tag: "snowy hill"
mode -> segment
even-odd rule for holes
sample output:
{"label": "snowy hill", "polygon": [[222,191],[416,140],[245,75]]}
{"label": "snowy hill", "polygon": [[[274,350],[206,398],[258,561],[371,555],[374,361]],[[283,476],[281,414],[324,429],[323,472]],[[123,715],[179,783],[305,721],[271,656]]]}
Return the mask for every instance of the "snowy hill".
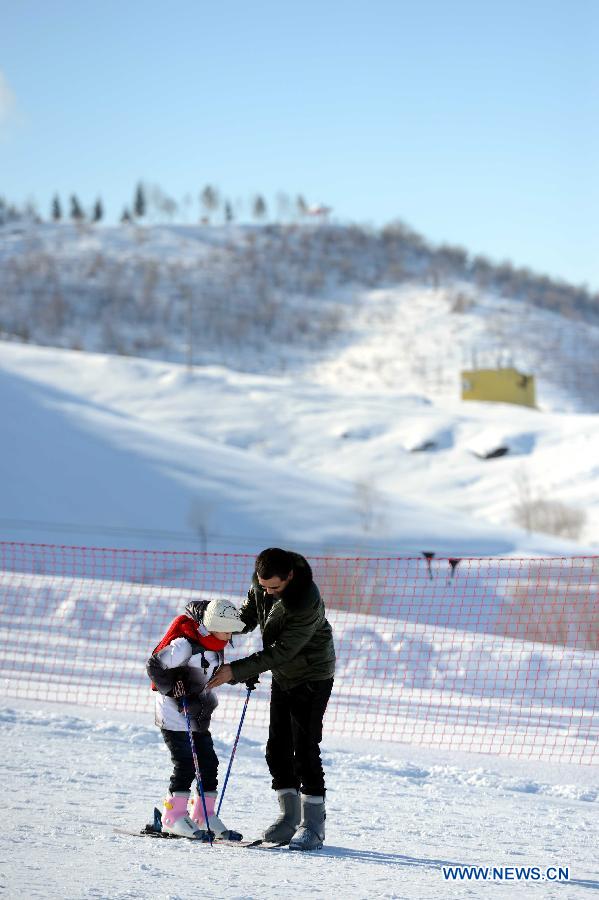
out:
{"label": "snowy hill", "polygon": [[537,376],[540,407],[551,410],[598,411],[599,299],[584,289],[477,258],[456,247],[431,247],[419,236],[399,224],[377,232],[352,226],[228,226],[97,227],[49,224],[0,227],[0,336],[48,345],[181,362],[222,365],[236,370],[266,374],[309,373],[311,380],[366,389],[401,391],[454,399],[459,396],[460,368],[509,361]]}

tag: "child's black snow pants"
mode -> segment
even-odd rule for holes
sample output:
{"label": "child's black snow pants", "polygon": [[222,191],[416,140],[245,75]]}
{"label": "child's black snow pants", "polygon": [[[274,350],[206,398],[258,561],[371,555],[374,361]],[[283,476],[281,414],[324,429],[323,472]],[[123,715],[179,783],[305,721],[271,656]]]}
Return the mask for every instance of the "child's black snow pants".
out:
{"label": "child's black snow pants", "polygon": [[[173,765],[173,771],[169,785],[171,793],[189,791],[195,776],[195,768],[189,738],[187,731],[178,731],[161,729],[164,740],[170,752]],[[215,752],[210,731],[198,732],[193,731],[193,737],[204,791],[216,791],[217,787],[218,759]]]}

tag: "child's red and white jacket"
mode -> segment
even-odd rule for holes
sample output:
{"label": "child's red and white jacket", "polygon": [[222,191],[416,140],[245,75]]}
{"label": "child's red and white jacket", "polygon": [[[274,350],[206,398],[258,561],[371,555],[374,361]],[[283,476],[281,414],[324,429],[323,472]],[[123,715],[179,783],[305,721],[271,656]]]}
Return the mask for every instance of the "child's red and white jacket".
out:
{"label": "child's red and white jacket", "polygon": [[206,691],[205,686],[216,668],[224,662],[224,648],[227,642],[214,637],[203,624],[202,615],[207,604],[203,602],[193,602],[186,607],[186,613],[175,618],[147,662],[146,669],[152,683],[152,689],[156,692],[155,711],[155,722],[160,728],[176,731],[187,731],[187,725],[181,701],[172,696],[173,689],[177,681],[183,681],[193,731],[205,731],[209,729],[211,715],[218,703],[215,691]]}

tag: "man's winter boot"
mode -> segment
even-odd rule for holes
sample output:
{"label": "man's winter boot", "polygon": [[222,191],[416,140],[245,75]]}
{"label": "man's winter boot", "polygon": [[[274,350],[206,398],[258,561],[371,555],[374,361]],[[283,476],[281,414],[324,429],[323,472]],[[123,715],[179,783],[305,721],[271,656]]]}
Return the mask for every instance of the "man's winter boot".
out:
{"label": "man's winter boot", "polygon": [[189,792],[175,792],[165,797],[162,815],[162,830],[167,833],[194,839],[203,839],[205,836],[205,831],[200,831],[197,824],[189,818],[187,808],[189,797]]}
{"label": "man's winter boot", "polygon": [[[242,841],[242,835],[238,832],[233,831],[227,828],[219,817],[215,814],[215,807],[217,792],[204,792],[210,830],[214,833],[216,839]],[[197,828],[206,829],[204,811],[201,797],[197,791],[194,791],[193,797],[192,808],[190,816]]]}
{"label": "man's winter boot", "polygon": [[304,851],[316,850],[322,848],[325,835],[325,821],[326,817],[324,796],[318,796],[302,795],[302,819],[289,844],[289,849]]}
{"label": "man's winter boot", "polygon": [[265,830],[263,834],[263,840],[267,842],[288,842],[293,836],[298,826],[301,817],[300,800],[298,792],[294,789],[283,789],[277,791],[279,804],[281,813],[274,823]]}

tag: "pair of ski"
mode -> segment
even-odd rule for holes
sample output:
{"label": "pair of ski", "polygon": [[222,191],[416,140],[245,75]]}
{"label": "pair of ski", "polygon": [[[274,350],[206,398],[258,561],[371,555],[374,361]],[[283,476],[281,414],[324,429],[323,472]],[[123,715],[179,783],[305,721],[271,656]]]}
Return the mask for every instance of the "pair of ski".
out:
{"label": "pair of ski", "polygon": [[[124,835],[139,837],[150,837],[156,839],[176,839],[191,840],[178,835],[162,831],[161,812],[154,808],[154,820],[152,824],[148,824],[142,829],[138,831],[115,827],[113,832]],[[242,847],[249,849],[253,848],[266,850],[282,848],[288,846],[289,841],[277,842],[269,842],[259,839],[252,841],[243,841],[240,834],[230,831],[231,837],[227,839],[214,838],[213,843],[217,845]],[[209,838],[205,831],[202,838],[195,839],[195,843],[204,846],[210,845]]]}
{"label": "pair of ski", "polygon": [[[288,846],[288,842],[267,842],[261,839],[252,841],[221,839],[214,839],[213,844],[216,846],[240,847],[246,849],[252,849],[271,850],[283,848]],[[122,835],[140,837],[150,837],[156,839],[178,839],[192,841],[193,839],[186,838],[181,836],[160,831],[155,831],[152,826],[148,825],[143,829],[138,831],[115,827],[114,832]],[[203,846],[210,846],[209,842],[207,838],[194,840],[194,843]]]}

